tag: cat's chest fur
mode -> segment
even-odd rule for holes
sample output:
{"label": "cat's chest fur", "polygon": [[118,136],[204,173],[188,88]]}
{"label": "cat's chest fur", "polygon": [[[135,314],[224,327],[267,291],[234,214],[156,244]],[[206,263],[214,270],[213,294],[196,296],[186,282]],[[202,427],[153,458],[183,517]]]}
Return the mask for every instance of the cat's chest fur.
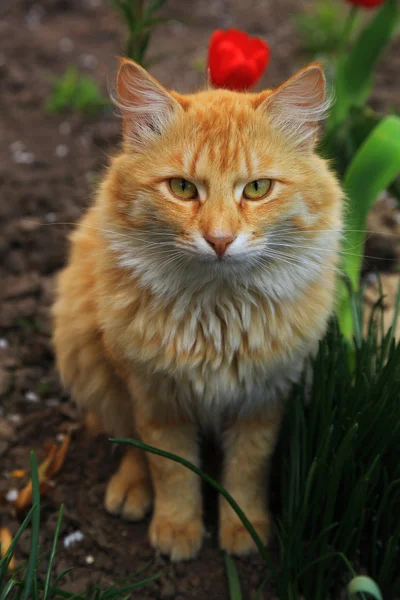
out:
{"label": "cat's chest fur", "polygon": [[114,297],[112,312],[114,316],[113,330],[117,324],[119,346],[128,360],[145,368],[151,374],[154,382],[171,382],[180,401],[187,403],[199,401],[212,405],[262,400],[269,391],[270,396],[282,391],[286,394],[289,383],[297,379],[302,369],[304,357],[309,353],[314,337],[308,327],[308,311],[294,310],[293,302],[287,301],[277,303],[249,291],[225,289],[218,294],[199,294],[188,300],[183,297],[164,307],[150,302],[144,296],[130,303]]}

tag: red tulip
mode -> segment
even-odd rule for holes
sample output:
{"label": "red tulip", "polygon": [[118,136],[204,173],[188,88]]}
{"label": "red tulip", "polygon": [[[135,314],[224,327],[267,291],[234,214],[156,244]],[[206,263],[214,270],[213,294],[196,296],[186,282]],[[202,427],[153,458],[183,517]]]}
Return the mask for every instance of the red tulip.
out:
{"label": "red tulip", "polygon": [[268,44],[259,38],[250,36],[244,32],[235,29],[217,30],[211,36],[208,53],[208,65],[210,80],[214,86],[237,91],[243,91],[253,86],[260,78],[268,63],[270,52]]}
{"label": "red tulip", "polygon": [[365,8],[373,8],[378,6],[384,3],[386,1],[384,0],[348,0],[351,4],[361,6]]}

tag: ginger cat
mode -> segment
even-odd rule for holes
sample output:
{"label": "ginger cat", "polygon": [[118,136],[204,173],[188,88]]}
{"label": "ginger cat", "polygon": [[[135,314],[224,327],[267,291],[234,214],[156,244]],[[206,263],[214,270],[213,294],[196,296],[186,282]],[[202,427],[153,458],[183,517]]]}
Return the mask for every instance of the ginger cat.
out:
{"label": "ginger cat", "polygon": [[[120,154],[112,160],[96,199],[71,236],[70,262],[60,275],[55,312],[54,342],[62,380],[79,406],[96,411],[110,435],[140,437],[144,442],[177,454],[199,465],[198,428],[209,428],[218,433],[225,455],[223,482],[266,543],[270,527],[267,494],[267,466],[276,441],[285,398],[323,334],[333,306],[335,275],[342,221],[342,191],[326,163],[314,153],[318,122],[327,111],[324,73],[318,64],[310,65],[276,89],[257,93],[240,93],[217,89],[184,96],[167,90],[137,64],[122,59],[118,75],[118,101],[123,117],[124,142]],[[173,560],[192,559],[200,549],[203,533],[200,481],[196,475],[174,462],[130,448],[106,490],[105,505],[108,512],[133,520],[141,519],[154,506],[149,535],[152,546]],[[240,556],[254,550],[252,539],[224,499],[220,499],[220,547]]]}

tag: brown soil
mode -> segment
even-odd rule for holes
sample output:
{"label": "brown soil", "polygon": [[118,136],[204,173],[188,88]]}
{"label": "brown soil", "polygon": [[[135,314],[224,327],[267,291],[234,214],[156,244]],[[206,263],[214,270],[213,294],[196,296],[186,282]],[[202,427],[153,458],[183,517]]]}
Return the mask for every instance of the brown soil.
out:
{"label": "brown soil", "polygon": [[[23,483],[9,474],[15,469],[28,469],[29,449],[34,449],[41,461],[47,443],[79,419],[61,388],[54,367],[50,336],[51,325],[49,315],[55,273],[65,264],[67,234],[88,203],[99,175],[119,142],[120,123],[111,109],[91,118],[74,114],[50,115],[43,109],[50,90],[50,75],[61,75],[70,63],[93,76],[105,91],[115,75],[116,57],[124,46],[123,25],[105,0],[2,0],[0,8],[0,191],[0,499],[0,525],[16,530],[20,522],[5,499],[5,494]],[[198,560],[176,566],[161,557],[155,557],[146,539],[147,524],[128,524],[105,514],[102,506],[105,482],[117,464],[118,455],[105,438],[89,439],[82,429],[77,428],[64,467],[43,502],[41,537],[42,556],[48,555],[60,504],[65,502],[65,515],[55,567],[56,574],[71,566],[75,567],[64,582],[69,591],[81,591],[98,582],[113,583],[154,559],[145,575],[162,572],[161,579],[138,591],[137,598],[215,599],[228,598],[223,559],[215,539],[215,498],[207,492],[206,513],[209,533]],[[214,0],[168,0],[168,15],[174,20],[157,31],[150,52],[158,61],[151,70],[162,82],[181,91],[193,90],[206,79],[195,67],[204,60],[209,34],[218,27],[238,26],[250,33],[266,36],[272,46],[272,58],[263,83],[268,86],[275,85],[305,63],[290,16],[303,4],[297,0],[266,1]],[[371,227],[385,234],[371,238],[375,245],[368,254],[379,257],[378,263],[393,271],[399,255],[397,237],[386,233],[400,233],[397,207],[379,205]],[[398,103],[399,91],[396,82],[400,52],[397,43],[378,71],[378,88],[373,104],[380,109]],[[252,596],[265,571],[258,557],[237,561],[246,599]],[[62,546],[67,533],[80,530],[85,538],[67,549]],[[23,562],[29,554],[28,536],[18,546],[17,558]],[[264,597],[272,597],[266,588]],[[40,568],[47,566],[45,557]]]}

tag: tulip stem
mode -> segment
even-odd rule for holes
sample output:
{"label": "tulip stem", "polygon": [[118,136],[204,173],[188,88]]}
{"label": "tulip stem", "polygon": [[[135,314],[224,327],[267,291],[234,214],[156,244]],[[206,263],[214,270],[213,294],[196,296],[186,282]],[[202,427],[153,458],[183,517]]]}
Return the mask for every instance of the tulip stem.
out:
{"label": "tulip stem", "polygon": [[358,7],[354,4],[350,9],[347,16],[338,50],[338,63],[342,59],[350,38],[356,19],[358,12]]}

